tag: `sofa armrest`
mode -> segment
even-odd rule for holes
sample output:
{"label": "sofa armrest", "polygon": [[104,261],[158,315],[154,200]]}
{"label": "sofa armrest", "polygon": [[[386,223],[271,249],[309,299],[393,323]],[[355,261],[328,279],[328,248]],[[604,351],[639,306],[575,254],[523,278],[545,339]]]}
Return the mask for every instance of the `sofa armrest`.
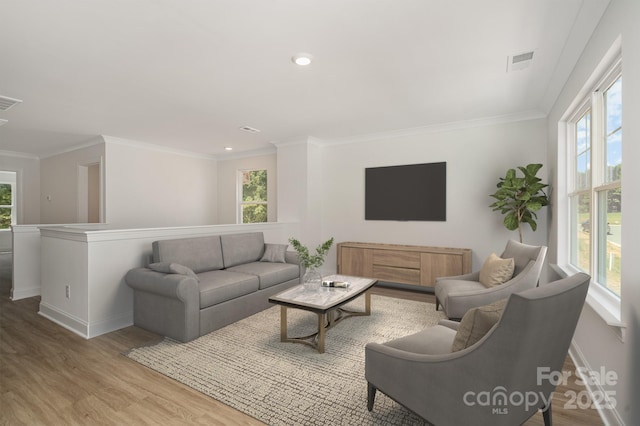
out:
{"label": "sofa armrest", "polygon": [[300,259],[298,253],[294,251],[286,251],[285,254],[285,262],[288,263],[293,264],[300,265]]}
{"label": "sofa armrest", "polygon": [[460,322],[452,320],[445,319],[439,321],[438,324],[439,325],[446,327],[453,330],[454,330],[458,331]]}
{"label": "sofa armrest", "polygon": [[200,336],[200,298],[199,285],[195,277],[177,274],[167,274],[144,268],[138,268],[129,271],[125,277],[125,281],[134,291],[134,324],[145,329],[171,338],[183,342],[187,342]]}
{"label": "sofa armrest", "polygon": [[479,271],[474,271],[476,272],[473,272],[461,275],[453,276],[436,277],[436,284],[438,281],[451,280],[456,280],[475,281],[479,281]]}
{"label": "sofa armrest", "polygon": [[193,301],[199,303],[199,289],[197,281],[193,278],[186,275],[172,274],[168,274],[157,272],[147,268],[137,268],[129,271],[125,276],[125,280],[132,289],[165,297],[178,299],[186,303]]}

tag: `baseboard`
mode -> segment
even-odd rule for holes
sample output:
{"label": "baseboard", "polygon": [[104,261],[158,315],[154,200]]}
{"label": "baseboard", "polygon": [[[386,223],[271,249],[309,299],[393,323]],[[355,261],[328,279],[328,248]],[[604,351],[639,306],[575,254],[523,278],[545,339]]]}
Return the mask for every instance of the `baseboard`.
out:
{"label": "baseboard", "polygon": [[78,335],[86,339],[89,339],[133,325],[133,313],[126,313],[103,320],[90,323],[70,315],[48,304],[41,302],[40,305],[39,314],[44,317]]}
{"label": "baseboard", "polygon": [[[602,386],[592,380],[590,381],[585,377],[580,376],[587,391],[591,397],[591,401],[601,401],[601,405],[606,406],[612,405],[610,399]],[[579,374],[580,371],[593,371],[576,342],[573,340],[569,350],[569,354],[576,368],[576,371],[571,373]],[[620,425],[624,425],[624,422],[617,410],[617,407],[611,408],[597,407],[597,410],[604,424],[608,426]],[[602,395],[604,399],[594,397]]]}
{"label": "baseboard", "polygon": [[89,325],[88,338],[92,338],[124,328],[133,325],[133,313],[126,314],[121,314],[121,315],[112,317],[102,321],[92,322]]}
{"label": "baseboard", "polygon": [[65,312],[61,311],[54,307],[43,302],[41,302],[38,314],[72,332],[86,339],[88,338],[88,324],[83,320],[74,317]]}
{"label": "baseboard", "polygon": [[38,287],[34,287],[15,291],[12,287],[10,299],[14,301],[26,298],[28,298],[42,295],[41,294],[41,289],[38,285]]}

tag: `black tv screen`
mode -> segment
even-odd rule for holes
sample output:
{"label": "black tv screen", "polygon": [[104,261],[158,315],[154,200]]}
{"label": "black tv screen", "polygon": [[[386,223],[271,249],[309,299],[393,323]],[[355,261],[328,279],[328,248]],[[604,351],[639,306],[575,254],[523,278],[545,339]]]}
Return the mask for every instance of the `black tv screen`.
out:
{"label": "black tv screen", "polygon": [[429,163],[369,168],[365,168],[365,220],[422,221],[446,221],[446,161],[436,163]]}

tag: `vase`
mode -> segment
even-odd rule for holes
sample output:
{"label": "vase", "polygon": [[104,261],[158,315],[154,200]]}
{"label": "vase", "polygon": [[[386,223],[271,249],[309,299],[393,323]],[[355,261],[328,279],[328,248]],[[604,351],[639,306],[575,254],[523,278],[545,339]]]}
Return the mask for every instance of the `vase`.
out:
{"label": "vase", "polygon": [[305,272],[303,276],[303,284],[306,289],[312,290],[319,289],[322,281],[322,277],[318,269],[314,267],[308,267]]}

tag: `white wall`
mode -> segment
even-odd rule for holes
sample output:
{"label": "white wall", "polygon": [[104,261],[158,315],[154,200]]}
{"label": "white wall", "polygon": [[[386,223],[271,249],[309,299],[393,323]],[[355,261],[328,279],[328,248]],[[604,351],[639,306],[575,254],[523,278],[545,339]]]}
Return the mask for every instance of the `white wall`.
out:
{"label": "white wall", "polygon": [[[337,241],[355,241],[469,248],[473,250],[473,270],[479,269],[486,257],[492,252],[501,253],[508,239],[518,239],[517,231],[507,231],[502,224],[503,216],[487,207],[494,201],[489,195],[495,192],[499,178],[504,176],[507,169],[530,163],[546,163],[546,119],[532,120],[437,132],[433,132],[381,140],[325,146],[322,150],[323,161],[322,172],[323,194],[321,210],[324,237],[334,236]],[[437,162],[447,162],[447,221],[441,222],[364,221],[364,209],[365,167]],[[537,233],[524,227],[523,242],[534,245],[546,245],[546,213],[539,214]],[[335,265],[335,250],[329,259]],[[545,175],[546,165],[540,172],[540,177]],[[421,189],[416,187],[416,195]]]}
{"label": "white wall", "polygon": [[79,222],[78,214],[79,166],[101,162],[105,155],[105,150],[102,138],[97,138],[91,145],[49,157],[40,160],[40,202],[41,210],[40,219],[41,223],[74,223]]}
{"label": "white wall", "polygon": [[278,194],[277,202],[278,206],[278,221],[293,222],[300,222],[305,219],[307,210],[307,189],[308,185],[307,166],[307,157],[308,145],[306,141],[302,141],[297,143],[279,144],[277,154],[278,168],[277,172]]}
{"label": "white wall", "polygon": [[252,170],[267,169],[267,199],[268,205],[267,214],[269,223],[277,221],[277,157],[275,153],[270,154],[258,155],[247,157],[218,160],[218,224],[232,224],[237,223],[237,174],[239,170]]}
{"label": "white wall", "polygon": [[[43,227],[41,233],[42,257],[39,251],[30,251],[26,256],[37,256],[43,269],[37,275],[43,277],[41,289],[40,314],[85,338],[90,338],[122,328],[133,324],[133,292],[123,279],[130,269],[144,266],[151,255],[153,241],[165,239],[184,238],[245,232],[263,232],[267,243],[285,243],[296,224],[270,223],[258,224],[200,226],[149,229],[96,229],[97,225],[90,225],[85,228],[77,226],[61,226]],[[31,257],[27,260],[33,263],[35,259]]]}
{"label": "white wall", "polygon": [[[584,363],[594,370],[604,368],[608,371],[616,371],[619,379],[616,386],[604,386],[604,391],[614,391],[617,402],[616,413],[604,412],[608,422],[614,423],[621,420],[630,425],[640,424],[640,407],[638,400],[640,389],[640,269],[636,261],[640,258],[640,227],[636,224],[640,214],[640,196],[639,192],[640,170],[635,163],[640,160],[640,123],[637,118],[640,114],[640,24],[640,3],[636,0],[612,0],[596,29],[553,108],[548,120],[548,151],[551,177],[557,185],[558,122],[585,85],[587,81],[618,37],[622,36],[623,76],[622,98],[623,102],[623,156],[624,160],[623,189],[624,204],[623,211],[624,232],[622,236],[623,255],[621,300],[622,322],[627,325],[625,342],[621,341],[616,334],[590,306],[585,306],[573,341]],[[549,255],[551,263],[557,262],[556,241],[563,242],[558,236],[557,218],[552,214],[549,229],[551,248]]]}
{"label": "white wall", "polygon": [[192,226],[217,224],[217,163],[213,157],[199,156],[162,150],[157,147],[105,136],[106,163],[105,167],[106,187],[106,206],[105,221],[113,227],[147,227]]}

